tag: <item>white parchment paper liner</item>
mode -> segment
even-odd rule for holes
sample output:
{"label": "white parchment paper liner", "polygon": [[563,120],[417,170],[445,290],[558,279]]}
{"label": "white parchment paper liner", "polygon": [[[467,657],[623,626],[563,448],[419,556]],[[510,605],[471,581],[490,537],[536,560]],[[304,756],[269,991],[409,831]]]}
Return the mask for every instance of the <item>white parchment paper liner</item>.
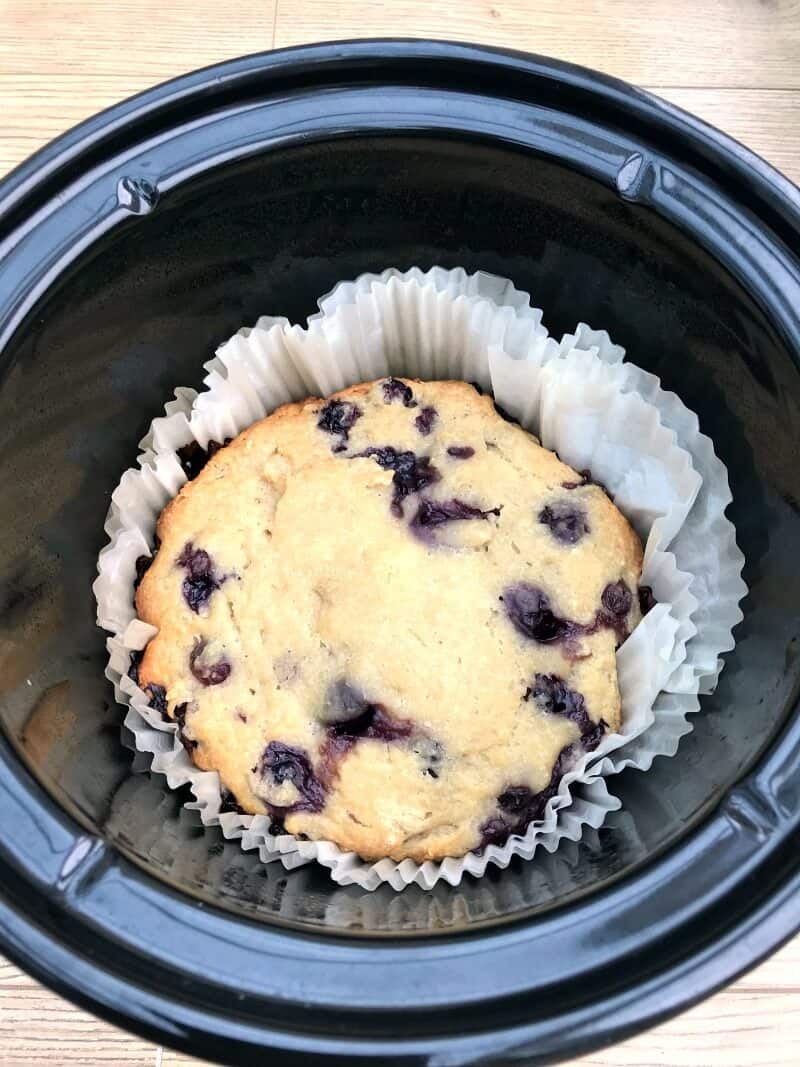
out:
{"label": "white parchment paper liner", "polygon": [[[627,766],[649,767],[656,755],[672,755],[689,726],[685,716],[698,708],[697,692],[713,689],[720,668],[719,653],[733,647],[731,629],[741,617],[737,604],[746,591],[740,576],[743,561],[724,510],[730,500],[726,473],[692,414],[652,376],[622,361],[625,353],[604,334],[583,325],[559,342],[549,337],[528,297],[503,278],[435,268],[429,272],[392,270],[341,284],[319,302],[320,310],[304,328],[267,316],[223,345],[207,366],[206,392],[181,389],[141,443],[140,470],[127,471],[113,496],[106,527],[111,542],[101,555],[96,586],[99,624],[112,632],[108,673],[120,701],[131,706],[126,721],[141,751],[153,753],[153,769],[165,774],[171,787],[190,784],[204,824],[219,824],[225,835],[290,868],[314,859],[328,867],[336,882],[372,889],[385,880],[398,890],[413,882],[429,889],[441,878],[457,885],[465,871],[480,876],[490,862],[505,867],[515,853],[530,859],[540,845],[553,852],[562,839],[579,840],[585,826],[596,828],[619,803],[609,792],[603,776]],[[646,544],[644,582],[653,586],[658,603],[617,654],[625,732],[610,736],[565,776],[541,823],[506,843],[463,858],[424,863],[383,861],[369,864],[327,842],[303,842],[290,835],[270,836],[268,818],[222,812],[218,774],[194,768],[176,736],[176,727],[147,706],[145,696],[128,676],[130,650],[144,647],[154,631],[135,619],[132,590],[136,557],[148,553],[157,514],[186,480],[174,450],[191,441],[225,440],[286,401],[321,394],[391,373],[430,379],[453,377],[474,381],[493,391],[498,402],[578,470],[589,466],[637,528]]]}

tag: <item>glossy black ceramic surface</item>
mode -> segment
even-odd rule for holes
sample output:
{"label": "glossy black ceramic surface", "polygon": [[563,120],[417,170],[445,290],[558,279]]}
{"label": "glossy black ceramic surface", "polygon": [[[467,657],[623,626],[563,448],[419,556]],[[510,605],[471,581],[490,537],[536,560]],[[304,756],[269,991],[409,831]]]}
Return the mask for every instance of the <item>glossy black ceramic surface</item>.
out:
{"label": "glossy black ceramic surface", "polygon": [[[44,150],[0,185],[0,717],[0,946],[38,976],[97,1011],[162,1041],[229,1062],[257,1062],[268,1047],[307,1063],[307,1053],[418,1063],[505,1062],[543,1063],[619,1037],[696,999],[754,962],[800,925],[800,722],[797,717],[800,581],[800,198],[795,188],[735,143],[642,92],[583,70],[532,57],[426,42],[361,42],[251,57],[162,86],[91,121]],[[695,411],[730,472],[737,529],[750,589],[736,649],[676,757],[614,781],[624,806],[599,832],[550,856],[435,892],[339,889],[319,869],[266,868],[199,822],[127,746],[111,688],[104,679],[104,636],[95,626],[91,589],[110,492],[136,455],[138,441],[176,385],[199,385],[216,344],[265,312],[302,321],[336,282],[368,270],[438,264],[499,272],[531,292],[553,334],[571,330],[579,319],[604,328]]]}

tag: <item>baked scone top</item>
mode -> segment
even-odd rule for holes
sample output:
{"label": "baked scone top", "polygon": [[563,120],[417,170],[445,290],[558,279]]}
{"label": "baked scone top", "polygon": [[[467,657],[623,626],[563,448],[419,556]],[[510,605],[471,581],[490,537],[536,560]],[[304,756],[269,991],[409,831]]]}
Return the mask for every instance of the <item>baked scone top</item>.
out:
{"label": "baked scone top", "polygon": [[224,787],[243,811],[269,814],[290,833],[331,841],[368,859],[438,859],[504,840],[539,817],[570,762],[621,722],[615,648],[640,619],[637,591],[642,559],[640,541],[602,489],[564,464],[466,383],[386,379],[353,387],[326,401],[314,399],[281,408],[218,451],[165,509],[158,523],[159,548],[136,593],[138,616],[158,628],[139,667],[140,684],[178,724],[184,743],[197,766],[218,771]]}

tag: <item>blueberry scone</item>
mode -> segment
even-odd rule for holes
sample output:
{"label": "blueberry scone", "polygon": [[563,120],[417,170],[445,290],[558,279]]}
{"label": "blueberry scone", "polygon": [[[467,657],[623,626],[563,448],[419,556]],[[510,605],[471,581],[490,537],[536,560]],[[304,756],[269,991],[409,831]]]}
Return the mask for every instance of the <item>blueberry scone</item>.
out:
{"label": "blueberry scone", "polygon": [[367,859],[440,859],[504,841],[540,818],[566,769],[621,724],[615,650],[640,619],[641,544],[629,524],[587,472],[577,473],[496,411],[491,399],[464,382],[387,379],[352,387],[330,398],[286,405],[229,442],[183,451],[189,481],[159,517],[155,557],[142,560],[136,602],[139,617],[159,629],[138,665],[139,681],[154,706],[173,719],[194,764],[220,773],[226,807],[270,816],[275,831],[328,840]]}

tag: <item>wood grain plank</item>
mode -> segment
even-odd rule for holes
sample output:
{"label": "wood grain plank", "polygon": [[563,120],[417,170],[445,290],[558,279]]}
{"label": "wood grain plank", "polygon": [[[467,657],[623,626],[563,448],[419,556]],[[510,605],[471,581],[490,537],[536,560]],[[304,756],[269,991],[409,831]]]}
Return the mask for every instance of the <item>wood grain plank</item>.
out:
{"label": "wood grain plank", "polygon": [[151,86],[212,63],[272,48],[276,0],[258,0],[244,4],[234,0],[220,0],[200,5],[181,0],[166,4],[155,0],[47,0],[31,4],[30,0],[0,0],[0,177],[54,137],[93,114]]}
{"label": "wood grain plank", "polygon": [[[791,180],[800,186],[800,92],[776,90],[730,90],[683,88],[663,88],[652,91],[731,135],[779,169]],[[800,67],[800,49],[798,49],[798,67]]]}
{"label": "wood grain plank", "polygon": [[81,1067],[107,1067],[114,1064],[153,1066],[155,1058],[155,1047],[151,1043],[124,1033],[84,1012],[38,984],[0,956],[0,1067],[52,1067],[56,1065],[75,1065]]}
{"label": "wood grain plank", "polygon": [[350,0],[278,0],[275,47],[312,41],[375,36],[427,37],[473,41],[529,51],[592,67],[638,84],[734,87],[800,88],[800,2],[796,0],[721,0],[705,4],[690,0],[521,0],[461,0],[456,9],[447,4],[422,3],[418,0],[371,0],[370,4]]}
{"label": "wood grain plank", "polygon": [[[726,990],[670,1022],[612,1048],[571,1061],[566,1067],[743,1067],[786,1067],[795,1062],[794,1051],[800,1042],[800,936],[767,961]],[[0,1067],[51,1067],[53,1062],[94,1067],[108,1067],[110,1063],[155,1065],[156,1047],[95,1019],[46,990],[0,957]],[[160,1067],[199,1067],[203,1061],[163,1048]]]}

